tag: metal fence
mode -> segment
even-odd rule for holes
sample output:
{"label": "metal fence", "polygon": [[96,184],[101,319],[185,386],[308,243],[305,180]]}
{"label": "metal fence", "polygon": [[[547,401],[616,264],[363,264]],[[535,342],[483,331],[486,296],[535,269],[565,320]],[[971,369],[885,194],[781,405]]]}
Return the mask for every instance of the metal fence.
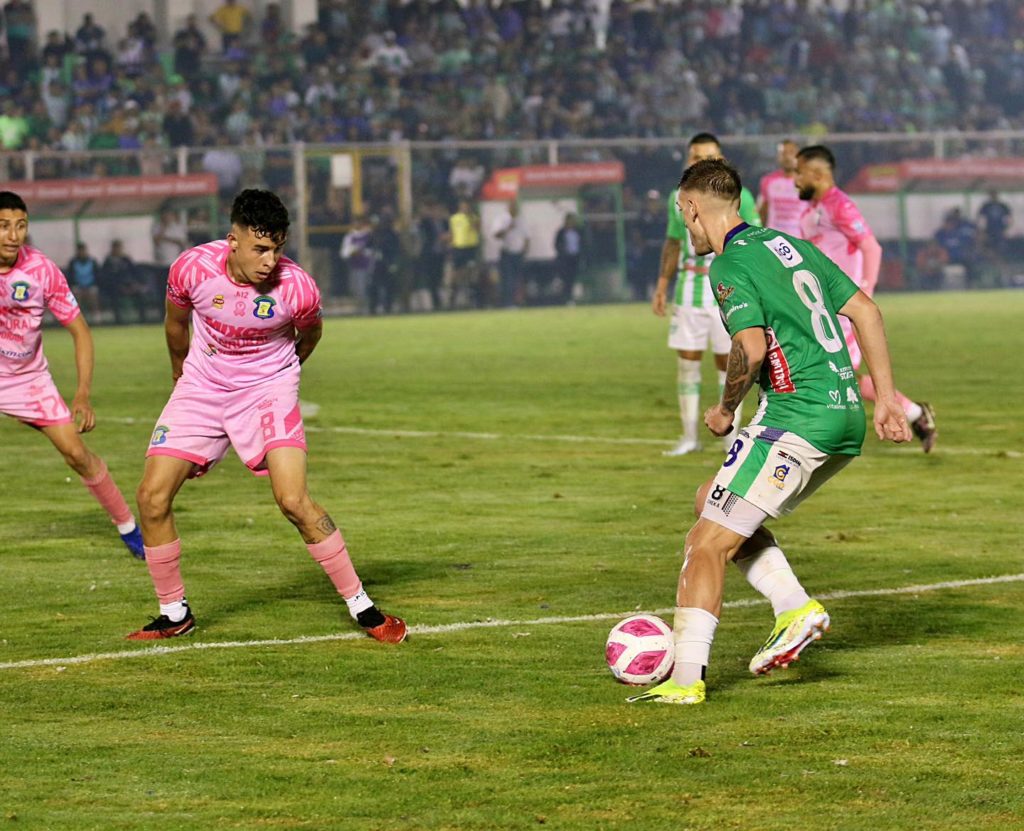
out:
{"label": "metal fence", "polygon": [[[616,248],[614,228],[635,218],[644,194],[653,188],[666,196],[681,172],[687,136],[676,139],[643,138],[606,140],[570,139],[538,141],[396,142],[391,144],[218,146],[168,149],[152,145],[136,149],[65,152],[38,150],[0,153],[0,180],[15,191],[20,181],[212,172],[219,178],[219,199],[200,202],[170,202],[162,206],[180,210],[187,217],[192,243],[226,232],[229,199],[242,187],[267,187],[277,192],[292,209],[294,227],[290,253],[318,277],[327,300],[343,311],[353,290],[339,254],[342,238],[357,215],[392,216],[403,245],[394,289],[397,308],[408,308],[417,286],[417,221],[429,206],[453,207],[462,183],[475,194],[494,170],[509,167],[617,160],[626,169],[621,200],[610,199],[606,190],[582,188],[576,196],[585,234],[587,263],[579,296],[594,301],[626,299],[621,251]],[[838,159],[837,179],[843,184],[865,165],[919,158],[1024,157],[1024,132],[994,131],[899,135],[881,134],[721,136],[723,148],[753,191],[760,176],[774,168],[777,143],[786,138],[830,145]],[[913,248],[880,234],[886,244],[886,256],[908,275],[901,284],[914,288]],[[542,271],[546,264],[537,259],[536,267]]]}

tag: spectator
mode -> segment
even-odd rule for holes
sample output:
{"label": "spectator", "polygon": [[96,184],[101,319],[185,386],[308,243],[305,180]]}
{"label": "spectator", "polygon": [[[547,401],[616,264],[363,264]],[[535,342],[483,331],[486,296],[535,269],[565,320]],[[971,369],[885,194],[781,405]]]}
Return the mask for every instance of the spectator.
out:
{"label": "spectator", "polygon": [[1012,210],[1008,204],[1000,199],[997,190],[990,190],[987,199],[980,207],[978,213],[985,249],[984,253],[997,261],[1003,260],[1006,254],[1007,238],[1007,233],[1012,224]]}
{"label": "spectator", "polygon": [[415,274],[414,290],[428,292],[429,302],[420,302],[416,310],[428,311],[442,308],[441,288],[443,284],[445,257],[446,217],[443,204],[435,199],[427,199],[424,205],[417,223],[417,233],[419,249]]}
{"label": "spectator", "polygon": [[207,40],[198,26],[197,17],[191,13],[186,19],[186,25],[174,34],[173,42],[174,52],[174,72],[190,81],[194,81],[200,74],[202,58],[207,46]]}
{"label": "spectator", "polygon": [[241,159],[237,152],[231,147],[229,136],[221,134],[216,140],[211,140],[209,148],[203,155],[201,163],[202,170],[214,174],[218,182],[218,190],[222,197],[230,197],[236,193],[243,173],[243,167]]}
{"label": "spectator", "polygon": [[221,33],[222,51],[226,53],[234,47],[240,45],[245,35],[252,23],[252,15],[248,8],[238,4],[237,0],[225,0],[224,4],[216,9],[209,17],[211,24]]}
{"label": "spectator", "polygon": [[99,280],[100,266],[97,260],[90,255],[86,243],[79,241],[76,245],[76,253],[68,265],[67,274],[71,288],[79,304],[89,315],[90,320],[98,321],[99,303]]}
{"label": "spectator", "polygon": [[582,236],[578,226],[578,219],[576,213],[567,213],[562,226],[558,231],[555,238],[556,262],[556,272],[560,287],[556,291],[556,296],[564,303],[572,303],[574,296],[574,291],[578,277],[582,254]]}
{"label": "spectator", "polygon": [[972,268],[976,255],[977,228],[973,223],[963,217],[960,208],[952,208],[945,216],[942,224],[933,238],[943,247],[947,255],[949,265],[958,267],[954,272],[947,269],[947,273],[970,284],[975,276]]}
{"label": "spectator", "polygon": [[110,250],[101,268],[99,276],[99,288],[103,306],[113,310],[116,324],[120,324],[128,322],[124,315],[126,305],[134,307],[136,314],[136,322],[141,323],[146,321],[146,312],[150,302],[148,289],[136,265],[126,253],[122,241],[116,239],[111,242]]}
{"label": "spectator", "polygon": [[460,156],[449,174],[448,183],[453,194],[459,199],[474,199],[484,180],[486,172],[482,165],[476,160],[468,156]]}
{"label": "spectator", "polygon": [[376,259],[371,280],[369,294],[369,310],[371,314],[383,313],[389,314],[393,311],[398,285],[399,266],[402,254],[401,238],[394,227],[394,218],[390,208],[384,208],[381,213],[372,234],[371,246],[376,255]]}
{"label": "spectator", "polygon": [[934,238],[925,242],[918,250],[915,256],[915,269],[918,288],[933,290],[941,288],[945,281],[946,268],[949,264],[949,256],[945,248],[940,244],[938,240]]}
{"label": "spectator", "polygon": [[80,55],[87,58],[99,54],[105,54],[105,30],[95,22],[91,13],[87,13],[83,15],[82,23],[75,33],[74,38],[74,49]]}
{"label": "spectator", "polygon": [[341,260],[346,264],[349,294],[355,299],[357,311],[364,312],[369,311],[369,294],[370,282],[376,266],[377,254],[373,247],[373,228],[365,213],[359,213],[354,217],[352,225],[343,238],[340,251]]}
{"label": "spectator", "polygon": [[665,231],[665,202],[659,191],[652,189],[647,192],[645,201],[635,226],[639,232],[637,243],[640,247],[639,261],[630,283],[631,295],[634,300],[643,300],[650,297],[660,270],[660,260]]}
{"label": "spectator", "polygon": [[524,265],[529,251],[530,241],[527,227],[521,215],[518,201],[512,200],[507,209],[494,222],[491,229],[494,236],[499,240],[500,248],[499,266],[501,286],[501,302],[507,308],[513,308],[522,305],[524,298]]}
{"label": "spectator", "polygon": [[167,103],[167,110],[162,120],[162,131],[170,147],[192,146],[195,141],[195,129],[193,121],[190,115],[182,111],[181,102],[177,99],[170,99]]}
{"label": "spectator", "polygon": [[154,262],[162,266],[170,266],[174,261],[188,246],[187,228],[179,212],[165,207],[161,212],[159,219],[153,225],[152,236],[154,247]]}
{"label": "spectator", "polygon": [[481,277],[478,259],[480,242],[480,220],[468,199],[459,199],[457,211],[450,216],[447,238],[451,253],[451,282],[448,306],[452,308],[465,304],[467,295],[471,292],[478,307],[483,306],[483,293],[480,284]]}
{"label": "spectator", "polygon": [[14,150],[21,148],[30,131],[30,124],[22,106],[12,99],[7,97],[3,103],[0,115],[0,145],[1,149]]}
{"label": "spectator", "polygon": [[12,65],[20,71],[26,71],[34,67],[36,58],[35,51],[37,32],[37,23],[35,13],[30,0],[9,0],[4,7],[4,21],[6,26],[8,59]]}

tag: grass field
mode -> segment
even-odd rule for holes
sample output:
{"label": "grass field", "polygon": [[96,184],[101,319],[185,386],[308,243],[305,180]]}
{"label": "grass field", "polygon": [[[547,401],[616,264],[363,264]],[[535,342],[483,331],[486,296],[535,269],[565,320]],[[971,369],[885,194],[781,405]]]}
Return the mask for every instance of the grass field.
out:
{"label": "grass field", "polygon": [[[0,446],[6,449],[0,530],[0,829],[348,829],[374,831],[529,829],[1002,829],[1024,829],[1024,598],[1020,356],[1024,292],[883,296],[899,386],[937,406],[941,436],[934,454],[867,441],[865,455],[775,530],[810,592],[830,599],[833,631],[790,669],[755,680],[745,666],[771,625],[770,611],[737,574],[730,574],[703,707],[630,706],[603,663],[603,643],[612,622],[633,610],[671,607],[695,487],[718,467],[716,452],[672,460],[660,456],[677,434],[673,355],[664,345],[665,325],[641,305],[329,321],[321,346],[306,368],[302,397],[321,406],[309,427],[311,491],[341,526],[367,587],[382,606],[408,618],[414,633],[398,648],[376,644],[354,632],[332,588],[273,504],[266,482],[248,474],[234,456],[178,497],[186,585],[201,628],[170,652],[121,640],[157,611],[147,572],[123,551],[105,518],[45,441],[9,419],[0,420]],[[128,495],[134,491],[151,428],[169,390],[169,371],[160,328],[98,329],[94,401],[100,425],[89,438]],[[62,390],[73,385],[70,337],[51,329],[45,347]]]}

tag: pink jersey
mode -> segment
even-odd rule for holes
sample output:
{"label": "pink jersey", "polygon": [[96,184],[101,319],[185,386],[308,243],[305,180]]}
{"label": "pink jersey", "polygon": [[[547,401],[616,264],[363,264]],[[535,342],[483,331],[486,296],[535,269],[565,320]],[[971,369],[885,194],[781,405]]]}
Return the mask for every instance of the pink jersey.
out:
{"label": "pink jersey", "polygon": [[295,348],[295,330],[314,326],[321,317],[320,292],[314,280],[292,260],[282,256],[273,274],[273,288],[264,293],[252,285],[235,283],[225,270],[230,245],[225,239],[194,247],[182,254],[170,267],[167,292],[168,300],[183,309],[191,309],[193,334],[188,354],[184,364],[184,374],[210,385],[229,390],[241,389],[265,381],[290,367],[299,368]]}
{"label": "pink jersey", "polygon": [[806,207],[804,202],[800,199],[793,179],[785,174],[783,170],[778,169],[762,177],[759,184],[758,202],[767,206],[766,226],[797,237],[801,237],[800,228],[800,218]]}
{"label": "pink jersey", "polygon": [[63,274],[53,261],[34,248],[25,245],[20,248],[14,268],[0,275],[0,376],[11,376],[46,371],[47,365],[42,346],[42,327],[44,312],[47,308],[61,324],[66,326],[80,314],[77,302]]}
{"label": "pink jersey", "polygon": [[860,287],[863,281],[863,255],[858,246],[865,239],[872,236],[872,232],[859,210],[851,198],[837,187],[833,186],[818,202],[810,202],[801,219],[801,236],[814,244],[831,259]]}

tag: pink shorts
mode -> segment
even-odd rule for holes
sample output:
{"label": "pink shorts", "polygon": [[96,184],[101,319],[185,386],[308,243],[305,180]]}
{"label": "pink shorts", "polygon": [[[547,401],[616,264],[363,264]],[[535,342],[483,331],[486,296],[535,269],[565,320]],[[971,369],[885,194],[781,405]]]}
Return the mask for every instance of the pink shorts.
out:
{"label": "pink shorts", "polygon": [[265,460],[267,452],[278,447],[296,447],[307,450],[298,400],[299,373],[293,372],[252,387],[234,391],[225,391],[183,377],[179,380],[154,429],[146,456],[166,455],[191,461],[194,465],[190,477],[201,476],[225,456],[231,445],[242,461],[257,475],[267,475]]}
{"label": "pink shorts", "polygon": [[43,371],[12,375],[0,375],[0,412],[36,427],[43,427],[72,422],[72,414],[55,385],[49,372]]}

